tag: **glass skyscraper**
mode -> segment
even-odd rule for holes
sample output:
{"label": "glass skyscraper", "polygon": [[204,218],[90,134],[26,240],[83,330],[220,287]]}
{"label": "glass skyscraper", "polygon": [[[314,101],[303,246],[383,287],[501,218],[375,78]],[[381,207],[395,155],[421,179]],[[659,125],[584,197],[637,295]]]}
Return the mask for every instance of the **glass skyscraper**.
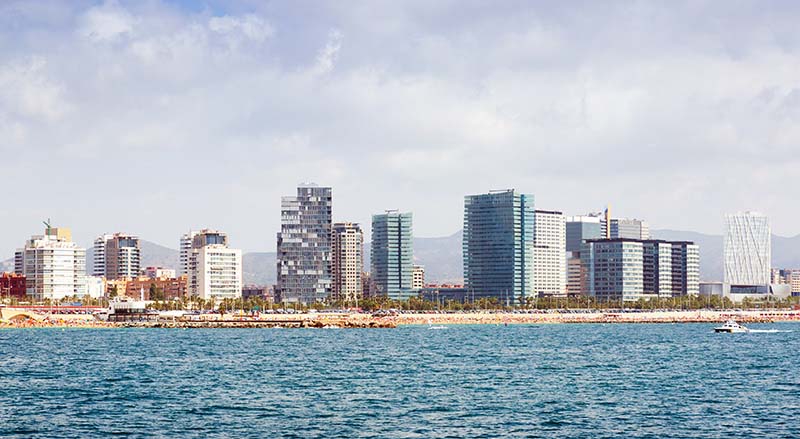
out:
{"label": "glass skyscraper", "polygon": [[416,294],[412,289],[413,269],[413,250],[412,213],[400,213],[396,211],[388,211],[384,214],[372,215],[371,279],[376,290],[375,294],[384,295],[395,300],[404,300]]}
{"label": "glass skyscraper", "polygon": [[726,230],[724,241],[724,282],[728,284],[752,286],[769,284],[771,275],[771,231],[768,217],[760,213],[754,212],[745,212],[725,216]]}
{"label": "glass skyscraper", "polygon": [[530,295],[533,287],[533,250],[535,234],[535,212],[533,195],[521,194],[512,189],[464,197],[463,258],[465,287],[470,298],[487,297],[495,297],[504,303],[512,303],[520,297]]}
{"label": "glass skyscraper", "polygon": [[332,191],[330,187],[320,187],[314,184],[302,184],[297,189],[297,196],[282,197],[281,218],[281,231],[277,236],[277,279],[276,294],[278,301],[310,303],[327,299],[331,292],[331,244],[332,210]]}

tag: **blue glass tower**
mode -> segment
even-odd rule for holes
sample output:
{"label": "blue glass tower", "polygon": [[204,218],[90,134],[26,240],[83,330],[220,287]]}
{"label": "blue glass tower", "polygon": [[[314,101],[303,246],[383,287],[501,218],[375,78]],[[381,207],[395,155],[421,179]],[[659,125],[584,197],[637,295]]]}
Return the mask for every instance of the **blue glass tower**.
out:
{"label": "blue glass tower", "polygon": [[395,300],[405,300],[416,293],[412,290],[413,251],[412,220],[412,214],[393,211],[388,211],[384,214],[372,215],[371,277],[378,294],[387,296]]}
{"label": "blue glass tower", "polygon": [[531,294],[533,271],[533,253],[535,218],[534,199],[533,195],[521,194],[512,189],[464,197],[463,259],[465,286],[470,297],[495,297],[505,304],[510,304],[521,297]]}

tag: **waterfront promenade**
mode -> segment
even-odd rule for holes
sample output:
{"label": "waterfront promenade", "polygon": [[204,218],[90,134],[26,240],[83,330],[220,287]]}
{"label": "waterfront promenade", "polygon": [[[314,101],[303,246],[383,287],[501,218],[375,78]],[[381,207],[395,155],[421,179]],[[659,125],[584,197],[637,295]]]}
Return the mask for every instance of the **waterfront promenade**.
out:
{"label": "waterfront promenade", "polygon": [[205,314],[180,317],[163,317],[153,321],[110,322],[99,320],[90,315],[18,313],[12,318],[0,318],[0,328],[51,327],[98,328],[133,327],[181,328],[270,328],[274,327],[297,328],[391,328],[402,325],[469,325],[492,324],[496,325],[517,324],[600,323],[717,323],[732,319],[742,323],[751,323],[785,321],[800,321],[800,310],[704,310],[682,311],[678,310],[625,312],[576,310],[564,311],[551,310],[534,312],[491,312],[428,313],[420,312],[383,316],[361,313],[331,313],[265,314],[254,316],[239,316],[232,314]]}

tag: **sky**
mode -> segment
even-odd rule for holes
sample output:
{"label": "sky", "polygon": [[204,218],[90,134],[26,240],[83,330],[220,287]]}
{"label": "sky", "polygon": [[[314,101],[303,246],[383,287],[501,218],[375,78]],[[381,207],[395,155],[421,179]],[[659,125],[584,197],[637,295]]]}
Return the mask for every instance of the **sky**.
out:
{"label": "sky", "polygon": [[333,187],[334,221],[360,221],[368,232],[371,215],[390,208],[413,212],[415,236],[447,236],[462,228],[463,196],[507,187],[535,195],[537,208],[582,214],[611,205],[614,216],[646,219],[654,229],[675,229],[721,234],[724,214],[750,209],[768,214],[775,234],[790,236],[800,234],[800,203],[795,202],[800,172],[800,2],[739,1],[570,1],[566,2],[437,0],[301,1],[5,1],[0,2],[0,174],[3,178],[0,254],[9,257],[50,218],[54,226],[70,227],[76,240],[85,245],[102,232],[126,232],[176,249],[180,234],[191,228],[211,227],[229,232],[232,245],[247,251],[274,251],[280,223],[280,197],[294,194],[298,183],[310,181]]}

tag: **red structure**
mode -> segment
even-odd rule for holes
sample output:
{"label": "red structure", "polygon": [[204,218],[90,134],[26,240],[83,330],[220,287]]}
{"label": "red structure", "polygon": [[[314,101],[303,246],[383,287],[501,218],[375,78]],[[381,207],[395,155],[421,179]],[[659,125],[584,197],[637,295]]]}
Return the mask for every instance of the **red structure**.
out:
{"label": "red structure", "polygon": [[26,276],[13,273],[2,273],[0,276],[0,296],[5,297],[14,296],[12,297],[24,298],[26,295]]}

